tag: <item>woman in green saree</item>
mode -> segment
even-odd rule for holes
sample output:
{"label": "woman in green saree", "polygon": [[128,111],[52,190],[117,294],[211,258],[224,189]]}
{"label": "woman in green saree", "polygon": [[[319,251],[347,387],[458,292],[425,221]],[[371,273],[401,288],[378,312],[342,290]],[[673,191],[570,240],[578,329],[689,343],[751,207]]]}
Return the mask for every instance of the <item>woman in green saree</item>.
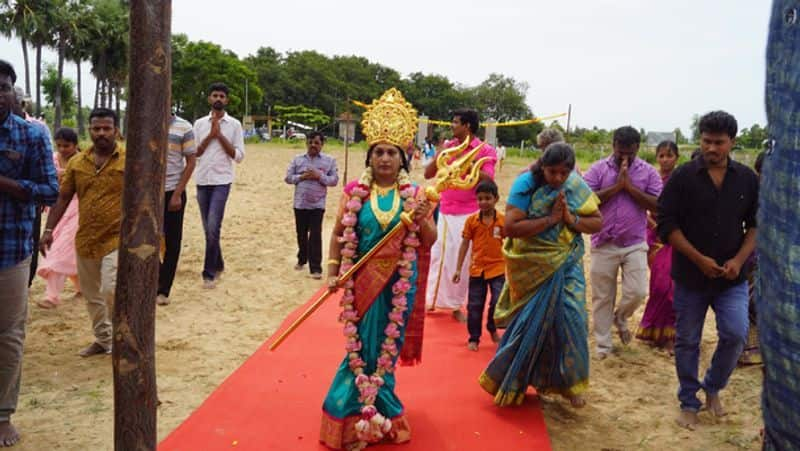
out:
{"label": "woman in green saree", "polygon": [[410,440],[410,430],[402,404],[396,394],[394,368],[399,358],[406,365],[420,362],[424,307],[424,292],[418,303],[418,286],[425,287],[426,257],[436,237],[436,229],[430,216],[431,208],[420,189],[410,181],[404,143],[410,142],[416,131],[416,113],[393,87],[367,108],[362,125],[369,144],[365,170],[359,179],[346,185],[331,240],[328,266],[331,290],[337,287],[337,275],[346,272],[361,257],[377,245],[401,220],[401,212],[413,213],[413,222],[405,222],[405,229],[393,237],[368,260],[344,286],[341,320],[344,324],[346,355],[337,370],[330,389],[324,401],[320,441],[332,449],[360,449],[377,442],[401,443]]}
{"label": "woman in green saree", "polygon": [[531,170],[519,176],[511,187],[506,212],[504,255],[506,262],[506,283],[495,310],[495,323],[507,327],[495,355],[479,379],[480,385],[494,397],[494,403],[502,407],[522,404],[528,386],[533,386],[540,393],[557,393],[567,398],[575,408],[586,404],[581,394],[588,386],[588,348],[583,261],[584,247],[582,233],[594,233],[600,230],[602,223],[598,198],[575,171],[575,153],[567,143],[552,143]]}

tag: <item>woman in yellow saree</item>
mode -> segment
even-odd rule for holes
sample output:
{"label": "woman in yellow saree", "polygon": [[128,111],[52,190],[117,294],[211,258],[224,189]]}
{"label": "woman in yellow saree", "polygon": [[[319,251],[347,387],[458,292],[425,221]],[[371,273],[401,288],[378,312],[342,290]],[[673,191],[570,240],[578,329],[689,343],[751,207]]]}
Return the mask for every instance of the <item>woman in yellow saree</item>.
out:
{"label": "woman in yellow saree", "polygon": [[588,348],[583,261],[584,247],[582,233],[594,233],[600,230],[602,223],[598,198],[575,171],[575,153],[567,143],[552,143],[531,170],[519,176],[512,186],[507,203],[505,230],[507,238],[503,250],[506,263],[506,283],[495,310],[495,323],[506,328],[496,354],[479,379],[481,386],[494,397],[494,403],[502,407],[522,404],[528,386],[533,386],[540,393],[558,393],[568,399],[575,408],[586,404],[581,395],[588,385]]}

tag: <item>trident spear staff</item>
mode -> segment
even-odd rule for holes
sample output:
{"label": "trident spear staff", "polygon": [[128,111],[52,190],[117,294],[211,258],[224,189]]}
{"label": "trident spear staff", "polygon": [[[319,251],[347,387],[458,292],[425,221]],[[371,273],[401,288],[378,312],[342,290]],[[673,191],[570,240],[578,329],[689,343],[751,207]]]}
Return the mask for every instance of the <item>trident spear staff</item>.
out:
{"label": "trident spear staff", "polygon": [[[465,190],[473,188],[480,179],[480,170],[483,165],[491,157],[484,157],[474,161],[484,142],[467,153],[451,162],[449,160],[464,151],[471,141],[472,136],[468,136],[459,146],[443,150],[437,158],[436,162],[438,169],[435,176],[434,184],[425,189],[425,195],[428,201],[435,203],[439,201],[440,193],[447,189],[460,189]],[[397,224],[374,246],[357,261],[350,269],[339,276],[336,281],[336,289],[340,288],[375,254],[395,236],[400,233],[414,221],[413,212],[401,212],[401,221]],[[335,290],[334,288],[330,288],[321,295],[271,344],[269,348],[272,352],[309,317],[316,311]]]}

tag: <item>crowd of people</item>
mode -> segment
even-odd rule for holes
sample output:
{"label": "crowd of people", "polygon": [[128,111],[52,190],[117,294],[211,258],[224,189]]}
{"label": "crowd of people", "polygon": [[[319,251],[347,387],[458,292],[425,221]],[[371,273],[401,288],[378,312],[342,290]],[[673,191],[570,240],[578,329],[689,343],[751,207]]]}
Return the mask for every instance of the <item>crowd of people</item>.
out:
{"label": "crowd of people", "polygon": [[[0,446],[13,446],[20,438],[11,421],[18,399],[30,281],[37,274],[45,280],[45,297],[34,303],[42,309],[58,309],[67,278],[71,280],[77,293],[85,299],[94,341],[77,352],[82,357],[111,354],[112,349],[112,326],[110,312],[114,304],[125,170],[125,148],[120,135],[119,120],[114,111],[96,107],[89,116],[90,147],[80,150],[77,132],[69,128],[57,129],[51,138],[48,126],[25,111],[26,96],[20,89],[15,89],[16,73],[8,62],[0,60],[0,206],[0,324]],[[167,306],[180,255],[187,186],[194,177],[205,238],[205,262],[200,273],[204,288],[213,289],[224,270],[220,236],[226,201],[234,178],[234,166],[244,158],[244,143],[241,122],[225,113],[229,91],[224,83],[215,83],[209,89],[210,114],[192,124],[174,114],[170,120],[164,184],[163,246],[156,302]],[[39,232],[42,209],[47,211],[44,229]],[[38,262],[33,258],[40,253],[42,257]]]}
{"label": "crowd of people", "polygon": [[[563,396],[573,408],[583,408],[589,380],[589,350],[583,234],[591,235],[590,283],[597,361],[612,357],[617,349],[611,329],[616,329],[620,347],[628,346],[635,337],[674,355],[679,387],[677,425],[693,430],[698,423],[698,410],[705,408],[718,417],[725,414],[719,395],[740,359],[745,363],[758,362],[744,353],[749,331],[757,336],[748,320],[748,291],[755,240],[758,179],[754,171],[729,156],[739,129],[735,117],[723,111],[713,111],[699,119],[700,151],[694,159],[678,167],[679,148],[669,140],[656,146],[657,169],[638,156],[642,138],[635,128],[623,125],[613,133],[613,154],[591,165],[583,175],[577,168],[575,152],[556,130],[546,129],[540,135],[541,157],[515,180],[507,196],[505,214],[495,209],[500,196],[494,177],[498,155],[493,147],[477,138],[478,114],[471,109],[454,110],[452,121],[453,138],[438,149],[424,145],[424,176],[430,180],[446,172],[464,173],[444,167],[470,154],[482,162],[473,189],[444,189],[435,216],[408,177],[407,143],[416,128],[413,111],[399,92],[387,93],[369,105],[363,125],[369,146],[364,174],[347,185],[339,207],[330,244],[328,272],[330,290],[345,289],[342,302],[346,352],[324,403],[320,441],[334,449],[359,449],[379,441],[401,443],[410,439],[410,428],[395,388],[394,368],[398,361],[415,363],[421,350],[418,325],[421,309],[450,311],[455,321],[466,322],[466,347],[477,352],[484,325],[497,349],[478,381],[500,407],[522,404],[529,387]],[[698,379],[700,340],[708,307],[716,312],[719,342],[704,379]],[[393,241],[377,250],[351,280],[342,277],[360,256],[372,250],[400,220],[406,222],[406,235],[388,235]],[[311,160],[332,168],[310,144],[308,155],[298,156],[287,171],[286,182],[295,184]],[[640,326],[632,332],[629,319],[649,296]],[[323,193],[323,169],[303,181]],[[298,221],[299,267],[308,244]],[[701,389],[705,394],[705,403],[696,398]],[[295,198],[307,190],[298,185]],[[414,213],[404,221],[403,211]]]}
{"label": "crowd of people", "polygon": [[[674,142],[665,141],[656,146],[657,169],[638,156],[642,136],[634,127],[622,126],[613,133],[613,153],[580,173],[574,151],[557,130],[546,129],[539,135],[540,157],[516,178],[507,195],[505,213],[495,207],[503,196],[493,178],[506,153],[477,138],[478,112],[467,108],[453,110],[450,140],[428,139],[421,150],[424,178],[433,180],[466,155],[473,155],[475,182],[471,189],[444,188],[437,203],[410,179],[409,144],[417,134],[417,113],[394,87],[368,105],[361,125],[368,145],[363,173],[346,184],[338,209],[325,265],[322,260],[322,226],[328,189],[340,182],[335,158],[322,152],[326,137],[317,131],[307,135],[307,152],[292,159],[283,180],[294,187],[294,205],[298,251],[295,269],[321,280],[326,269],[330,291],[341,290],[346,352],[324,401],[320,440],[333,449],[359,449],[375,441],[406,442],[412,432],[395,389],[395,365],[420,362],[425,311],[445,310],[465,326],[464,342],[471,351],[478,351],[484,326],[497,349],[478,381],[500,407],[522,404],[529,387],[563,396],[573,408],[585,407],[590,355],[583,234],[591,235],[590,285],[597,360],[614,358],[613,328],[622,347],[637,338],[674,354],[678,379],[679,425],[693,430],[702,407],[719,416],[725,415],[719,395],[738,363],[759,363],[752,297],[758,180],[756,172],[729,157],[739,128],[733,115],[713,110],[699,119],[700,151],[697,157],[678,167],[679,151]],[[56,129],[54,154],[48,129],[20,112],[14,67],[0,60],[0,136],[4,144],[0,161],[0,286],[0,333],[0,445],[11,446],[20,438],[10,421],[17,404],[31,271],[46,280],[46,296],[35,304],[44,309],[58,308],[67,278],[85,299],[95,339],[78,353],[83,357],[112,353],[112,327],[109,314],[114,302],[126,156],[115,112],[101,107],[91,111],[89,122],[90,147],[80,150],[76,133],[68,128]],[[163,250],[156,304],[167,306],[180,255],[187,187],[193,176],[205,239],[205,258],[200,276],[205,289],[214,289],[225,268],[220,239],[225,207],[245,148],[241,123],[226,113],[229,90],[222,82],[209,86],[210,113],[192,124],[174,114],[170,122],[164,186]],[[698,377],[700,338],[709,306],[716,314],[718,345],[702,382]],[[644,316],[633,333],[629,321],[647,298]],[[48,208],[41,237],[35,227],[42,207]],[[350,280],[340,277],[356,264],[363,264]],[[37,247],[43,258],[33,271],[31,261]],[[358,257],[375,250],[366,263]]]}

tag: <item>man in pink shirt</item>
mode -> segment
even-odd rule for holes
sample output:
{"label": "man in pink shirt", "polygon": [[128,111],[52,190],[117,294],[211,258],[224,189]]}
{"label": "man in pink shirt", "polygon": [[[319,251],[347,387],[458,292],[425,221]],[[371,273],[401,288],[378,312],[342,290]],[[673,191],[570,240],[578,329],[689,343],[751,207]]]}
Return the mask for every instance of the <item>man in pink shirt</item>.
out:
{"label": "man in pink shirt", "polygon": [[[467,217],[479,209],[474,188],[470,190],[447,190],[441,193],[437,240],[431,249],[430,271],[427,283],[426,304],[430,310],[437,308],[451,310],[455,319],[466,323],[466,318],[462,310],[467,298],[467,284],[456,284],[452,282],[455,272],[460,271],[462,279],[468,279],[468,268],[457,268],[458,255],[463,229]],[[497,160],[495,148],[475,137],[479,127],[479,119],[476,111],[469,109],[459,109],[454,111],[451,126],[454,138],[444,143],[444,149],[455,147],[469,139],[469,144],[462,154],[481,146],[476,158],[489,157],[488,161],[481,167],[481,179],[493,179]],[[438,168],[436,160],[441,150],[436,153],[433,160],[425,169],[425,178],[429,179],[434,177]],[[469,251],[464,260],[471,258]]]}

